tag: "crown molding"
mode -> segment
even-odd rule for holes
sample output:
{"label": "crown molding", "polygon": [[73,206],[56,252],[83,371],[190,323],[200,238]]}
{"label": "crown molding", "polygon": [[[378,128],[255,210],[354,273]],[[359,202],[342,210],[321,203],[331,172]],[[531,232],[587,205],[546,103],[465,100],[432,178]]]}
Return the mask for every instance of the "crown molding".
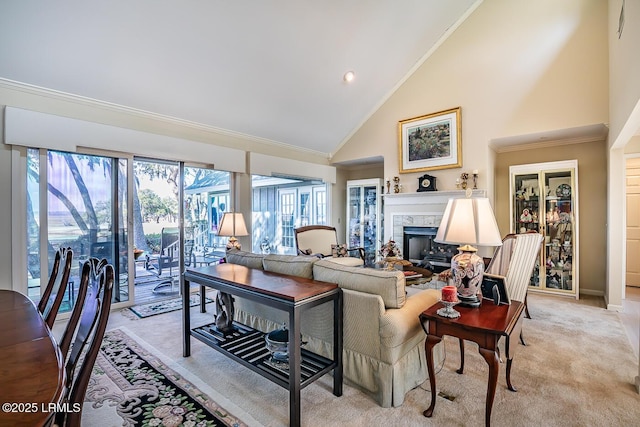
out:
{"label": "crown molding", "polygon": [[534,149],[549,148],[560,146],[585,143],[603,141],[607,138],[599,135],[593,135],[591,136],[584,136],[572,138],[540,141],[507,146],[493,147],[494,150],[498,153],[521,151]]}
{"label": "crown molding", "polygon": [[[83,96],[60,91],[2,78],[0,78],[0,88],[46,98],[94,108],[115,113],[133,116],[153,121],[206,133],[227,136],[244,140],[254,143],[297,152],[329,159],[329,153],[303,148],[277,141],[208,125],[152,112]],[[23,107],[18,105],[14,106]]]}

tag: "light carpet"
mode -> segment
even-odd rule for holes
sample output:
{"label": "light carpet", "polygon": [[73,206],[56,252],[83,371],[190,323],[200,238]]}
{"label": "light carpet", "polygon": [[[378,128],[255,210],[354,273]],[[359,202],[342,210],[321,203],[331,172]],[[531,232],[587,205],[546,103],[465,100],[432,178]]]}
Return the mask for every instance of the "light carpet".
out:
{"label": "light carpet", "polygon": [[[506,389],[505,365],[501,364],[492,417],[493,426],[610,426],[637,425],[640,419],[640,398],[633,384],[638,368],[638,361],[616,314],[605,309],[569,299],[529,293],[529,306],[533,319],[524,319],[523,329],[528,345],[512,344],[514,359],[511,377],[517,393]],[[465,374],[458,376],[459,356],[457,340],[446,337],[446,358],[436,377],[438,391],[453,397],[452,401],[438,396],[433,418],[424,418],[422,412],[429,406],[430,394],[428,381],[408,393],[402,406],[395,408],[381,408],[368,396],[346,382],[342,398],[332,395],[332,380],[328,374],[302,390],[302,425],[307,426],[484,426],[485,400],[488,369],[475,344],[466,343]],[[110,327],[125,326],[162,354],[166,361],[178,367],[186,378],[210,387],[213,398],[248,425],[263,426],[288,426],[288,392],[192,338],[192,356],[182,358],[181,312],[177,311],[133,322],[118,313],[112,315]],[[192,325],[212,321],[212,312],[203,314],[192,310]],[[91,414],[85,413],[86,425],[94,426]],[[112,425],[121,425],[115,418]]]}

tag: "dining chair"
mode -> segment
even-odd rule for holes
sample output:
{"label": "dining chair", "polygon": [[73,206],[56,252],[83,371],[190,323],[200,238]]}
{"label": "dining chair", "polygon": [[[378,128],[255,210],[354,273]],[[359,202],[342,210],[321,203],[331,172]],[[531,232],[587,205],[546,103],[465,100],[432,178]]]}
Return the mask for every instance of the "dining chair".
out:
{"label": "dining chair", "polygon": [[[63,406],[70,408],[80,407],[78,411],[68,411],[55,413],[54,425],[62,427],[74,427],[81,426],[82,406],[93,367],[102,343],[107,324],[110,311],[114,281],[114,270],[112,265],[107,263],[106,259],[91,258],[83,264],[80,288],[84,289],[75,306],[68,325],[64,332],[60,342],[60,347],[66,357],[65,369],[66,373],[66,382],[63,394]],[[83,302],[79,303],[82,296]],[[69,353],[67,357],[65,351]]]}
{"label": "dining chair", "polygon": [[52,328],[63,299],[69,280],[73,256],[73,251],[69,248],[59,248],[56,252],[50,276],[46,287],[38,304],[38,310],[42,315],[47,325]]}

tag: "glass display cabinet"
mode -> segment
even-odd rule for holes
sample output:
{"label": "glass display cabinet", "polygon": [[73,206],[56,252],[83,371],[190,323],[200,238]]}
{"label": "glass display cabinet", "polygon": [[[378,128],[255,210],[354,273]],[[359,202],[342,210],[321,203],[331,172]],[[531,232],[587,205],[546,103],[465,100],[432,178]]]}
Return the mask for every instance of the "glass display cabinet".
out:
{"label": "glass display cabinet", "polygon": [[511,225],[510,229],[512,233],[540,232],[544,237],[539,259],[531,279],[530,289],[569,295],[579,298],[578,265],[578,195],[577,160],[510,166],[510,194],[511,198],[510,211]]}
{"label": "glass display cabinet", "polygon": [[346,234],[348,247],[362,247],[365,251],[365,266],[373,266],[380,247],[380,241],[382,230],[382,212],[381,205],[382,201],[381,196],[383,189],[382,179],[347,180],[347,225]]}

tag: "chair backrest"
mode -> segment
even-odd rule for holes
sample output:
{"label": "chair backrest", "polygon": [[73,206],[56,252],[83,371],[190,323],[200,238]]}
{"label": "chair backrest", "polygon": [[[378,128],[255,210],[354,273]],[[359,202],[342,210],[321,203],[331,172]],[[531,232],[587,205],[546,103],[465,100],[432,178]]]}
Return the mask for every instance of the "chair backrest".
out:
{"label": "chair backrest", "polygon": [[90,256],[99,259],[103,259],[111,260],[113,257],[113,241],[106,241],[102,242],[95,242],[91,244],[90,249]]}
{"label": "chair backrest", "polygon": [[498,248],[486,270],[487,273],[500,275],[505,277],[505,283],[510,300],[514,300],[524,302],[530,281],[540,249],[543,236],[538,233],[525,233],[523,234],[511,234],[504,237],[502,246]]}
{"label": "chair backrest", "polygon": [[91,275],[95,272],[97,268],[103,268],[103,265],[106,265],[106,259],[99,260],[96,258],[90,258],[82,264],[80,275],[80,279],[76,301],[66,326],[60,339],[59,344],[61,351],[65,358],[68,353],[77,328],[78,323],[84,304]]}
{"label": "chair backrest", "polygon": [[38,310],[42,315],[47,325],[52,328],[54,323],[65,293],[69,279],[73,256],[73,251],[69,248],[59,248],[56,252],[51,273],[49,277],[48,283],[38,304]]}
{"label": "chair backrest", "polygon": [[323,225],[311,225],[297,228],[294,231],[296,243],[297,251],[298,254],[321,254],[324,256],[332,256],[332,245],[337,245],[337,233],[335,227]]}
{"label": "chair backrest", "polygon": [[161,275],[163,268],[171,268],[179,266],[179,229],[176,227],[164,227],[161,232],[161,249],[158,261],[158,271]]}
{"label": "chair backrest", "polygon": [[[83,266],[80,287],[86,289],[82,304],[77,303],[72,314],[77,326],[67,327],[61,339],[61,351],[65,347],[69,353],[65,367],[67,380],[63,404],[68,402],[68,407],[82,406],[90,376],[106,330],[111,303],[114,278],[114,270],[112,265],[107,263],[105,259],[90,258]],[[80,411],[63,412],[57,413],[55,419],[57,424],[61,426],[80,426],[81,418],[81,408]],[[83,350],[88,344],[87,350],[82,358]],[[68,344],[73,341],[72,347]]]}
{"label": "chair backrest", "polygon": [[179,238],[179,229],[176,227],[164,227],[161,232],[161,254],[163,255],[170,256],[172,251],[177,251],[177,249]]}
{"label": "chair backrest", "polygon": [[194,244],[194,240],[192,239],[185,239],[184,242],[184,266],[187,267],[195,266],[195,255],[193,254]]}
{"label": "chair backrest", "polygon": [[486,273],[504,276],[506,275],[516,241],[516,234],[507,234],[502,241],[502,246],[498,247],[485,270]]}

